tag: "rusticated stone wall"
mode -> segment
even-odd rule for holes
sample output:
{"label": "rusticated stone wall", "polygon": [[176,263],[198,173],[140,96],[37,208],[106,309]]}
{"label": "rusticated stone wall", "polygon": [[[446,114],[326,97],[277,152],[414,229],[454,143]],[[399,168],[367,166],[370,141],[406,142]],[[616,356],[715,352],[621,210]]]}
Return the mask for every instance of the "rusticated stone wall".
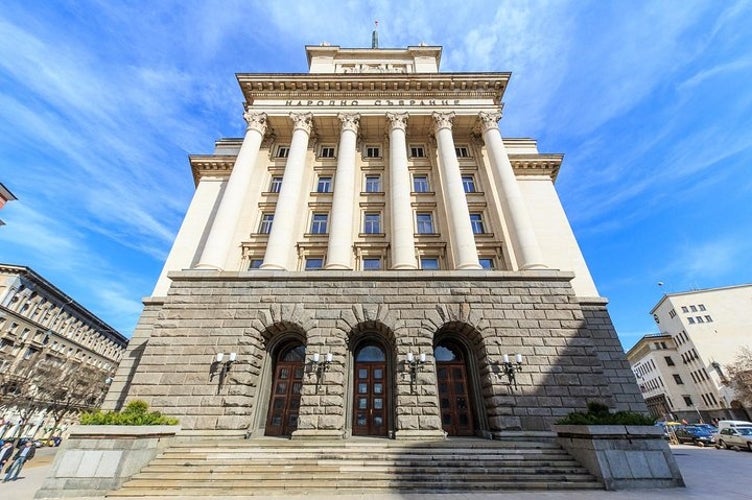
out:
{"label": "rusticated stone wall", "polygon": [[[472,401],[478,434],[488,435],[509,429],[548,430],[553,422],[570,411],[585,409],[588,400],[598,399],[618,409],[646,410],[602,299],[579,300],[570,288],[571,273],[547,270],[516,272],[457,271],[365,272],[341,271],[293,272],[228,272],[186,271],[170,274],[173,284],[159,311],[147,307],[138,328],[143,338],[131,344],[141,352],[126,356],[136,367],[125,381],[126,370],[121,370],[114,384],[127,399],[140,398],[169,415],[179,417],[183,429],[261,434],[265,423],[272,374],[271,355],[285,339],[298,339],[307,346],[306,364],[298,430],[292,437],[347,436],[351,429],[353,349],[361,339],[376,338],[387,348],[387,383],[392,396],[389,428],[397,438],[442,435],[433,348],[438,338],[453,338],[466,347]],[[513,387],[501,370],[502,355],[522,353],[525,362]],[[426,353],[427,363],[412,373],[405,361],[408,353]],[[314,353],[332,353],[334,360],[325,370],[318,371],[311,361]],[[212,363],[216,353],[237,352],[237,360],[231,365]]]}

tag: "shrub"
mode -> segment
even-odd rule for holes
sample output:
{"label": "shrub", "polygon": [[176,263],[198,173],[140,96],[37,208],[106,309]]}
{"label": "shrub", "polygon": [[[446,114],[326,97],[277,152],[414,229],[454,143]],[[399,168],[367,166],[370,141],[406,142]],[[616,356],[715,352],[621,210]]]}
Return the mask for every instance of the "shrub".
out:
{"label": "shrub", "polygon": [[147,402],[140,400],[133,400],[127,404],[125,408],[120,412],[109,411],[105,412],[98,410],[94,412],[86,412],[81,415],[80,422],[81,425],[123,425],[127,426],[150,425],[176,425],[179,421],[175,418],[164,416],[161,412],[157,411],[149,412]]}
{"label": "shrub", "polygon": [[612,414],[607,406],[601,402],[593,401],[588,403],[588,410],[586,413],[580,412],[573,412],[557,422],[557,424],[566,425],[653,425],[653,419],[649,417],[639,413],[628,411],[620,411]]}

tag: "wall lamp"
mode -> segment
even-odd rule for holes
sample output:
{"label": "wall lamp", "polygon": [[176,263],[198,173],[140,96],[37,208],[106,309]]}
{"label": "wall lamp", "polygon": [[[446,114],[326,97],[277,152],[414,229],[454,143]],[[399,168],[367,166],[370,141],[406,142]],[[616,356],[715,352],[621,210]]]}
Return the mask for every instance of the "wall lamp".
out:
{"label": "wall lamp", "polygon": [[231,352],[227,354],[227,359],[225,362],[225,354],[221,352],[216,354],[212,362],[210,369],[210,379],[213,379],[219,370],[220,372],[220,377],[223,378],[226,373],[230,371],[232,364],[236,361],[237,353]]}
{"label": "wall lamp", "polygon": [[516,374],[522,371],[522,367],[523,361],[522,355],[518,353],[515,356],[514,362],[511,361],[508,354],[503,355],[501,367],[503,372],[507,377],[509,385],[516,388],[518,387],[516,378]]}
{"label": "wall lamp", "polygon": [[417,357],[411,352],[407,352],[407,364],[409,365],[410,369],[413,374],[415,373],[418,367],[424,365],[426,362],[426,353],[420,353]]}
{"label": "wall lamp", "polygon": [[312,362],[316,367],[317,372],[321,372],[327,369],[327,368],[333,361],[333,355],[331,352],[323,355],[323,356],[319,353],[314,353],[313,356]]}

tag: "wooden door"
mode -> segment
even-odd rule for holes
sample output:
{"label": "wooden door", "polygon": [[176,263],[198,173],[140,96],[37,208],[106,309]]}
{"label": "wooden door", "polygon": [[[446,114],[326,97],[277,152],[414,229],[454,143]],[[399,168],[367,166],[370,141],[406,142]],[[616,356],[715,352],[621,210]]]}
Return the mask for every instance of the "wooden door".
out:
{"label": "wooden door", "polygon": [[450,343],[443,343],[438,345],[435,351],[437,363],[437,378],[442,424],[443,429],[451,436],[472,436],[475,431],[472,411],[466,365],[460,346]]}
{"label": "wooden door", "polygon": [[301,395],[302,381],[304,373],[304,356],[305,350],[304,346],[298,344],[281,349],[274,370],[274,375],[266,425],[265,434],[271,436],[287,436],[297,429]]}
{"label": "wooden door", "polygon": [[386,365],[384,351],[377,345],[368,345],[359,350],[356,355],[354,385],[353,410],[353,435],[378,436],[386,436],[388,432],[387,418],[389,409],[388,388],[386,376]]}

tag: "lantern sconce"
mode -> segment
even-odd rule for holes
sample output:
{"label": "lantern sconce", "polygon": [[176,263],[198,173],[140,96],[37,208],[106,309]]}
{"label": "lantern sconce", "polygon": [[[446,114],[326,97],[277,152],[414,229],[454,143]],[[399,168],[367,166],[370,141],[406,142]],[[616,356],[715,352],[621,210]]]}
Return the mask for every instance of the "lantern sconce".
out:
{"label": "lantern sconce", "polygon": [[330,352],[323,355],[323,356],[319,353],[314,353],[312,360],[312,365],[315,366],[317,373],[321,374],[320,373],[326,370],[333,361],[333,354]]}
{"label": "lantern sconce", "polygon": [[237,360],[237,353],[231,352],[227,354],[227,361],[224,361],[225,357],[225,353],[219,352],[221,353],[217,353],[213,359],[210,369],[210,379],[213,379],[217,374],[218,371],[220,375],[220,379],[223,379],[227,372],[229,372],[233,363]]}
{"label": "lantern sconce", "polygon": [[513,363],[508,354],[504,354],[502,359],[501,368],[502,373],[508,378],[508,383],[511,387],[518,388],[516,377],[517,373],[522,371],[523,359],[521,354],[517,353]]}
{"label": "lantern sconce", "polygon": [[412,352],[408,352],[406,361],[414,378],[416,372],[418,368],[426,363],[426,353],[421,353],[416,357]]}

